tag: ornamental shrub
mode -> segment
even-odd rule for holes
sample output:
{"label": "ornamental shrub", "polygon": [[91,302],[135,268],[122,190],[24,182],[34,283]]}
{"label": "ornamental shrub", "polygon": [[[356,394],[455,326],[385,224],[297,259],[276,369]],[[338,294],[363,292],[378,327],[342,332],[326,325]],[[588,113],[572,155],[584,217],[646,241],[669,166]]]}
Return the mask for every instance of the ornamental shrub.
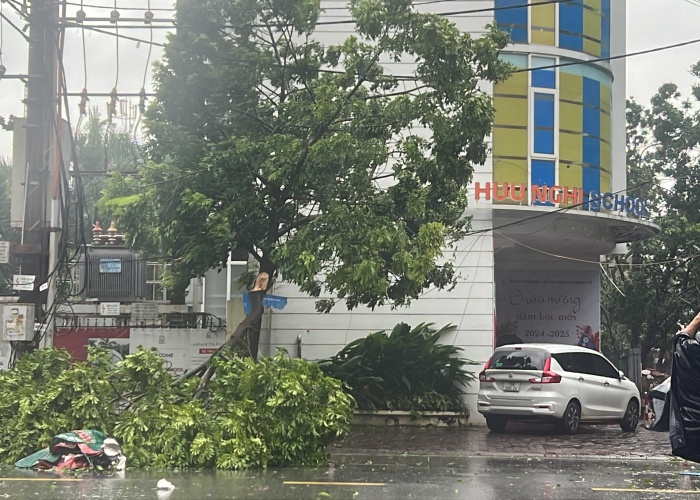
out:
{"label": "ornamental shrub", "polygon": [[346,383],[359,408],[365,410],[446,411],[468,411],[462,400],[463,388],[476,378],[466,367],[475,363],[460,356],[461,348],[440,343],[440,338],[455,329],[451,324],[436,331],[430,323],[423,323],[413,328],[401,322],[388,334],[384,331],[378,331],[349,344],[333,357],[319,362],[321,368],[325,373]]}
{"label": "ornamental shrub", "polygon": [[127,455],[129,467],[152,468],[214,468],[237,469],[252,467],[319,464],[327,460],[327,446],[335,439],[344,437],[348,433],[355,402],[342,388],[341,382],[324,375],[317,364],[290,358],[284,353],[255,362],[228,354],[226,358],[217,359],[216,378],[211,381],[205,399],[193,400],[192,395],[199,378],[176,385],[155,351],[139,350],[114,366],[105,350],[90,349],[88,362],[73,362],[65,351],[45,349],[23,356],[12,370],[0,373],[0,463],[9,464],[45,446],[51,437],[62,432],[82,428],[98,429],[117,439]]}

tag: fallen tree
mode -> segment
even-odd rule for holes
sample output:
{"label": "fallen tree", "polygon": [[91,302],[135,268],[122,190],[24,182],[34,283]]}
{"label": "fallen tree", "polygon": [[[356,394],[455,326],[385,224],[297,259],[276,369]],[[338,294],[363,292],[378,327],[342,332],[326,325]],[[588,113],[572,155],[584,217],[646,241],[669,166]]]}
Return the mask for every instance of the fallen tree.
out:
{"label": "fallen tree", "polygon": [[[253,359],[257,356],[262,297],[280,277],[317,299],[316,310],[327,313],[341,300],[348,307],[406,306],[428,288],[448,289],[456,283],[456,270],[442,252],[463,238],[470,228],[464,212],[474,166],[485,163],[493,117],[492,99],[482,83],[503,81],[511,69],[499,56],[509,36],[492,26],[476,39],[462,32],[444,16],[417,12],[409,0],[352,0],[347,7],[356,31],[340,44],[325,46],[318,41],[319,1],[310,0],[209,0],[180,0],[177,4],[178,30],[170,35],[155,73],[155,96],[145,116],[150,164],[140,167],[138,177],[113,174],[105,188],[101,209],[118,220],[134,247],[168,253],[173,259],[168,284],[179,297],[192,278],[225,266],[231,253],[249,255],[256,264],[246,279],[253,309],[225,344],[228,348],[244,345]],[[216,367],[208,363],[179,379],[201,378],[193,394],[200,399]],[[406,74],[392,74],[382,62],[402,63]]]}
{"label": "fallen tree", "polygon": [[79,429],[94,429],[114,438],[122,445],[129,468],[205,468],[238,469],[253,467],[316,465],[326,462],[328,444],[348,434],[355,402],[343,389],[340,381],[324,376],[317,364],[279,354],[256,362],[249,358],[241,358],[226,350],[212,360],[218,376],[209,383],[206,398],[192,399],[191,395],[199,381],[190,379],[176,385],[157,353],[140,349],[113,366],[108,351],[90,348],[88,362],[74,362],[65,351],[42,349],[23,356],[12,370],[0,372],[0,416],[4,423],[0,428],[0,464],[11,464],[42,447],[55,435]]}

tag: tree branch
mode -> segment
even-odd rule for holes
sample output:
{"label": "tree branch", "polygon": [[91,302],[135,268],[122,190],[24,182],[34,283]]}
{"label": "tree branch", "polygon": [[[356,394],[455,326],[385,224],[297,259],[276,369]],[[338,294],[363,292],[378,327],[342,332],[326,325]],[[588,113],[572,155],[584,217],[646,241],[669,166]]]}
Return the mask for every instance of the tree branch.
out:
{"label": "tree branch", "polygon": [[312,215],[301,217],[279,229],[277,236],[279,238],[287,234],[291,231],[299,228],[302,226],[310,223],[317,219],[321,215],[319,214]]}

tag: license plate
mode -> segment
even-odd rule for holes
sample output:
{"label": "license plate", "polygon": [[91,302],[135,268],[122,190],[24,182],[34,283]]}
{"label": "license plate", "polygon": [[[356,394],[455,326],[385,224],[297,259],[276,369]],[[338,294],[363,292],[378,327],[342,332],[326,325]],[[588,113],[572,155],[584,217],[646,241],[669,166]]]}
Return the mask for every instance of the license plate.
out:
{"label": "license plate", "polygon": [[519,392],[520,387],[520,383],[504,383],[503,390],[506,392]]}

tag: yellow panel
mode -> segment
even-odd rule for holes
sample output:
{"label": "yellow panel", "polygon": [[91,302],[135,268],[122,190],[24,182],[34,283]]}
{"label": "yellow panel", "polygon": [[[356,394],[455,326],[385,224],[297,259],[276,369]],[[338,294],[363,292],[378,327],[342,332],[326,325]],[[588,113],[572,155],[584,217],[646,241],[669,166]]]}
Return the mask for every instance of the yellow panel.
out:
{"label": "yellow panel", "polygon": [[560,102],[560,130],[582,133],[583,118],[582,117],[582,106],[565,102]]}
{"label": "yellow panel", "polygon": [[493,156],[504,156],[527,157],[528,134],[526,128],[520,128],[516,129],[496,127],[493,133]]}
{"label": "yellow panel", "polygon": [[570,188],[582,187],[582,165],[574,165],[561,162],[559,168],[559,185]]}
{"label": "yellow panel", "polygon": [[592,55],[597,57],[601,55],[601,45],[599,42],[595,42],[588,39],[583,39],[583,49],[586,54]]}
{"label": "yellow panel", "polygon": [[601,109],[610,113],[611,111],[611,88],[601,83],[600,88],[600,97]]}
{"label": "yellow panel", "polygon": [[540,5],[531,7],[531,25],[534,26],[554,29],[555,25],[555,3]]}
{"label": "yellow panel", "polygon": [[528,90],[528,84],[529,74],[526,72],[514,74],[506,81],[496,84],[494,91],[494,95],[518,95],[527,96]]}
{"label": "yellow panel", "polygon": [[551,4],[535,6],[531,6],[531,43],[554,46],[555,44],[555,4]]}
{"label": "yellow panel", "polygon": [[493,181],[500,183],[506,182],[519,184],[523,183],[527,184],[528,171],[526,159],[515,159],[509,158],[505,159],[501,158],[494,158],[493,173]]}
{"label": "yellow panel", "polygon": [[528,119],[528,101],[526,97],[510,97],[496,96],[494,99],[494,106],[495,110],[494,125],[509,125],[514,126],[527,127]]}
{"label": "yellow panel", "polygon": [[609,143],[601,141],[600,145],[601,163],[601,169],[611,170],[611,147]]}
{"label": "yellow panel", "polygon": [[543,31],[533,27],[531,31],[531,43],[534,44],[553,46],[555,45],[555,33],[552,31]]}
{"label": "yellow panel", "polygon": [[578,164],[582,163],[582,133],[572,133],[560,132],[559,139],[560,142],[559,147],[559,157],[562,162],[566,161]]}
{"label": "yellow panel", "polygon": [[583,77],[580,75],[575,75],[561,71],[559,76],[560,78],[560,99],[578,102],[582,102],[583,96]]}
{"label": "yellow panel", "polygon": [[600,130],[601,138],[609,143],[611,142],[611,127],[610,125],[611,121],[611,116],[605,113],[600,113]]}
{"label": "yellow panel", "polygon": [[601,18],[600,13],[596,12],[586,9],[584,9],[583,14],[583,35],[597,41],[601,41]]}
{"label": "yellow panel", "polygon": [[[589,8],[596,12],[601,12],[602,10],[602,4],[601,0],[584,0],[584,6]],[[589,9],[584,9],[584,13],[587,10]]]}
{"label": "yellow panel", "polygon": [[601,171],[600,178],[600,185],[601,193],[609,192],[612,190],[611,183],[611,174],[607,172],[603,171]]}

